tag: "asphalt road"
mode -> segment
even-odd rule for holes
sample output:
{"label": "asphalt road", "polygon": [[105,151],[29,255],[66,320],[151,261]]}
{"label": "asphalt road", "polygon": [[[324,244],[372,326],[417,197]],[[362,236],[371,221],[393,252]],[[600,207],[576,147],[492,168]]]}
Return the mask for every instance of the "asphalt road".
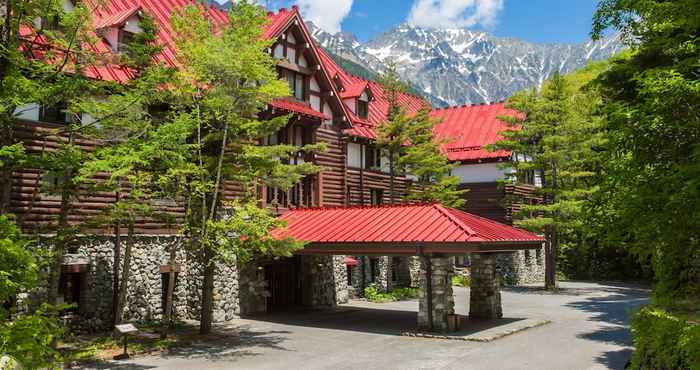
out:
{"label": "asphalt road", "polygon": [[[550,320],[550,324],[518,333],[487,343],[406,337],[398,335],[413,326],[418,305],[416,300],[381,304],[355,301],[335,311],[302,312],[279,314],[237,320],[219,329],[237,333],[232,339],[180,349],[173,353],[155,356],[142,356],[126,362],[109,362],[93,368],[134,369],[410,369],[548,369],[565,370],[588,369],[622,369],[631,354],[628,321],[630,313],[636,306],[646,303],[649,291],[644,288],[620,284],[600,284],[568,282],[562,283],[560,293],[551,294],[534,287],[504,289],[502,296],[504,316],[511,319],[538,318]],[[468,289],[455,288],[456,311],[465,315],[468,311]]]}

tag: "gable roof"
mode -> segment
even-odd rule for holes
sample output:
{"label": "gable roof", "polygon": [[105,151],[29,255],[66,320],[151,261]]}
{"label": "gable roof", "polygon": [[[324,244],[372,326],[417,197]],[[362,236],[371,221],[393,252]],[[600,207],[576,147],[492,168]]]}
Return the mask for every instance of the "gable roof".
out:
{"label": "gable roof", "polygon": [[[389,105],[386,94],[383,87],[376,82],[368,80],[352,75],[344,70],[320,47],[316,44],[316,48],[320,54],[323,67],[327,70],[329,74],[339,81],[341,85],[347,87],[346,91],[351,89],[355,90],[362,86],[362,92],[367,87],[374,98],[370,104],[367,119],[362,119],[347,108],[347,113],[352,127],[344,131],[346,135],[370,139],[377,139],[376,128],[387,119]],[[399,102],[404,108],[407,114],[412,115],[416,113],[422,107],[428,105],[426,101],[419,97],[405,93],[401,93],[398,98]]]}
{"label": "gable roof", "polygon": [[517,129],[509,126],[498,118],[502,116],[518,116],[519,112],[506,108],[504,102],[487,104],[469,105],[432,110],[431,116],[442,120],[434,129],[435,136],[449,142],[441,147],[451,161],[501,160],[508,160],[511,156],[511,151],[501,150],[493,152],[486,150],[487,145],[494,144],[502,139],[501,131]]}
{"label": "gable roof", "polygon": [[322,245],[387,243],[388,244],[411,244],[415,245],[435,243],[450,244],[462,244],[541,245],[543,238],[535,234],[462,211],[437,204],[405,204],[389,206],[301,209],[291,210],[280,217],[287,222],[287,226],[272,233],[276,237],[291,237],[317,245]]}

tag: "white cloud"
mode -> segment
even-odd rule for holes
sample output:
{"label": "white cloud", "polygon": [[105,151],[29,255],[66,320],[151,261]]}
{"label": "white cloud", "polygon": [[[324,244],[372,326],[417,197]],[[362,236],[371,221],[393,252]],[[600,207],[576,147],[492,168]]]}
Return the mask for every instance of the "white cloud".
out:
{"label": "white cloud", "polygon": [[408,23],[417,26],[429,28],[455,28],[470,27],[478,24],[486,28],[491,28],[495,25],[498,13],[503,9],[504,0],[415,0],[408,17]]}
{"label": "white cloud", "polygon": [[297,4],[302,12],[306,20],[310,20],[322,29],[331,33],[336,33],[341,31],[341,23],[349,14],[352,6],[353,0],[297,0]]}

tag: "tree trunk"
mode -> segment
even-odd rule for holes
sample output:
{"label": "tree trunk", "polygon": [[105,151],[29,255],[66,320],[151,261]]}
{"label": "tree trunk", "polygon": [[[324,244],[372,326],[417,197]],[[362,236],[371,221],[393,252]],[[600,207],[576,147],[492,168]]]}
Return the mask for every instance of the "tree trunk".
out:
{"label": "tree trunk", "polygon": [[[9,213],[10,202],[12,182],[12,174],[14,167],[14,163],[5,163],[0,171],[0,214],[5,214]],[[11,119],[6,122],[2,122],[2,132],[0,132],[0,148],[13,144],[14,138],[14,130],[12,126],[14,124]]]}
{"label": "tree trunk", "polygon": [[[53,252],[54,254],[51,268],[49,274],[49,285],[48,289],[47,300],[50,305],[54,305],[58,304],[59,288],[62,264],[62,258],[65,252],[70,231],[68,229],[68,218],[71,206],[73,191],[72,186],[73,168],[67,168],[64,172],[62,181],[61,200],[60,209]],[[69,144],[73,143],[73,136],[71,132],[69,139]]]}
{"label": "tree trunk", "polygon": [[131,257],[134,243],[134,223],[131,219],[128,224],[128,229],[126,247],[124,257],[123,268],[121,278],[121,283],[119,289],[119,296],[118,300],[119,304],[117,311],[116,324],[120,324],[122,322],[124,311],[126,304],[126,300],[128,284],[128,280],[130,276]]}
{"label": "tree trunk", "polygon": [[390,151],[389,155],[390,177],[390,204],[392,205],[394,204],[395,182],[394,153]]}
{"label": "tree trunk", "polygon": [[555,237],[556,232],[554,226],[547,226],[545,234],[545,289],[550,290],[556,289],[556,235]]}
{"label": "tree trunk", "polygon": [[172,325],[173,299],[174,290],[176,274],[175,270],[176,258],[177,238],[171,246],[169,253],[169,267],[168,284],[166,294],[161,338],[166,339],[168,332]]}
{"label": "tree trunk", "polygon": [[213,311],[213,303],[214,281],[215,267],[213,264],[211,256],[211,252],[207,249],[205,252],[202,291],[201,313],[200,318],[200,334],[208,334],[211,332]]}

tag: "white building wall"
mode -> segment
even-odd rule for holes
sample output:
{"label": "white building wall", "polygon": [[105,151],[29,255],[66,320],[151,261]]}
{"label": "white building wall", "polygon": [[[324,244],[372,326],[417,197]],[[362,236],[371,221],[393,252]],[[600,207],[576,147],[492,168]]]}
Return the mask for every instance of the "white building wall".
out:
{"label": "white building wall", "polygon": [[498,168],[503,163],[481,163],[477,164],[463,164],[458,166],[452,170],[452,175],[459,177],[461,183],[475,183],[494,182],[504,178],[510,174],[513,170]]}

